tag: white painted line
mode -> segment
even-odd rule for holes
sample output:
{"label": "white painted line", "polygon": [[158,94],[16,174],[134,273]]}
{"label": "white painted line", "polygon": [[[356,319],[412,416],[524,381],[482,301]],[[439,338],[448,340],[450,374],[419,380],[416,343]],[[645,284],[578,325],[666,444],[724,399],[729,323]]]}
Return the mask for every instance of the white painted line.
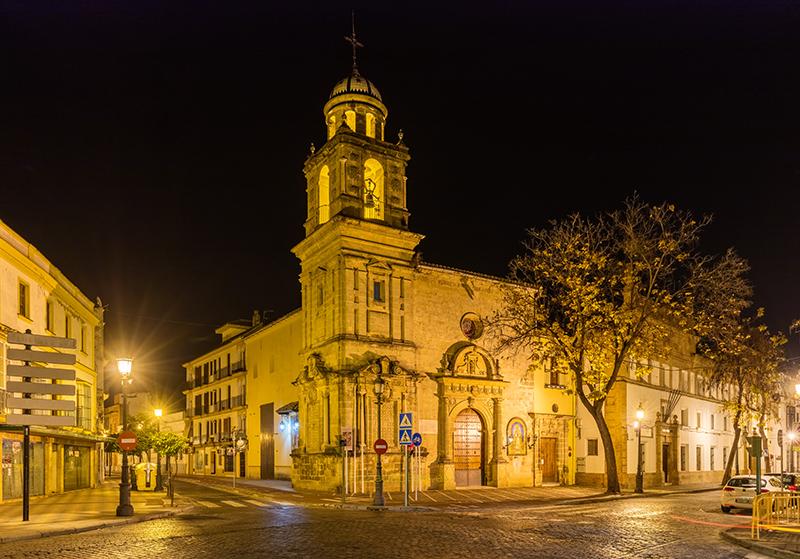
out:
{"label": "white painted line", "polygon": [[455,501],[458,500],[448,495],[442,491],[437,490],[437,494],[438,493],[451,500],[451,501]]}
{"label": "white painted line", "polygon": [[464,492],[455,491],[453,492],[457,495],[462,496],[470,500],[477,502],[482,503],[483,501],[474,497],[465,495]]}
{"label": "white painted line", "polygon": [[479,493],[477,493],[480,497],[488,499],[495,502],[501,502],[506,500],[507,499],[500,498],[496,498],[487,493],[489,493],[490,492],[483,491]]}
{"label": "white painted line", "polygon": [[236,501],[226,500],[222,500],[221,502],[230,506],[235,507],[244,507],[247,506],[243,504]]}
{"label": "white painted line", "polygon": [[424,491],[420,491],[421,494],[429,499],[434,502],[438,502],[438,501],[429,495]]}
{"label": "white painted line", "polygon": [[206,501],[198,501],[198,503],[208,508],[220,508],[220,505],[212,502]]}
{"label": "white painted line", "polygon": [[262,502],[260,501],[248,499],[244,499],[243,501],[250,504],[260,507],[264,506],[268,506],[267,503]]}

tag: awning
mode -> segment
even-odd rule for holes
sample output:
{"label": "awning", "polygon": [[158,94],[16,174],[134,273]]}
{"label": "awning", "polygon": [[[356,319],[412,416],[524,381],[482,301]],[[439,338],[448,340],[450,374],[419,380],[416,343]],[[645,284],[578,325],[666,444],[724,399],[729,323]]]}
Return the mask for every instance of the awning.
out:
{"label": "awning", "polygon": [[281,414],[288,414],[294,412],[298,412],[299,408],[299,402],[295,401],[296,402],[291,402],[285,405],[278,409],[276,413]]}

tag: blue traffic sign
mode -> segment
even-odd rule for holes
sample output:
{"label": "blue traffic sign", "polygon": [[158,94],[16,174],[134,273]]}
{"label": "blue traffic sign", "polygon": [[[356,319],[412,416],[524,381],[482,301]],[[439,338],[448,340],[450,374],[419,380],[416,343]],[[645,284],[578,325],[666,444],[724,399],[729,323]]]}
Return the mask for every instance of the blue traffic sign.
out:
{"label": "blue traffic sign", "polygon": [[412,445],[413,414],[410,411],[405,413],[400,413],[398,427],[399,425],[399,431],[398,436],[400,445]]}
{"label": "blue traffic sign", "polygon": [[422,437],[420,433],[414,433],[411,438],[413,445],[417,447],[421,446],[422,442]]}

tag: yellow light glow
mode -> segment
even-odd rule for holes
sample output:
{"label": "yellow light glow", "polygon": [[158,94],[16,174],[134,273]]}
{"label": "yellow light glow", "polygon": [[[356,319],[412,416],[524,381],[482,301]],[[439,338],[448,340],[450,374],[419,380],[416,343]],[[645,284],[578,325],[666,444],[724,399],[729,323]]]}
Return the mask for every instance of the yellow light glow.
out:
{"label": "yellow light glow", "polygon": [[117,363],[118,371],[121,375],[126,376],[130,374],[132,370],[132,358],[118,358]]}
{"label": "yellow light glow", "polygon": [[796,438],[796,433],[794,432],[789,432],[787,435],[787,436],[790,441],[794,441]]}
{"label": "yellow light glow", "polygon": [[638,429],[639,427],[639,421],[634,421],[633,424],[634,429]]}
{"label": "yellow light glow", "polygon": [[795,385],[795,390],[797,395],[800,395],[800,383],[799,383]]}
{"label": "yellow light glow", "polygon": [[154,409],[154,415],[157,417],[162,417],[163,414],[163,410],[161,408],[158,408]]}
{"label": "yellow light glow", "polygon": [[636,417],[640,422],[644,417],[644,411],[641,406],[641,402],[639,406],[639,407],[636,411]]}

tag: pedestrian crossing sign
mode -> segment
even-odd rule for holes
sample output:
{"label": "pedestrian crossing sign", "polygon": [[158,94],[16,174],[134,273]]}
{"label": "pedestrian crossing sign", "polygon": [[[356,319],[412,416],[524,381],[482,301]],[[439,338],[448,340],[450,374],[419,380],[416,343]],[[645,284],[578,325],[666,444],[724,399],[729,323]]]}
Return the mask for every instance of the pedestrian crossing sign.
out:
{"label": "pedestrian crossing sign", "polygon": [[413,417],[411,411],[406,413],[400,413],[398,426],[399,428],[399,445],[413,445],[412,437],[413,423]]}

